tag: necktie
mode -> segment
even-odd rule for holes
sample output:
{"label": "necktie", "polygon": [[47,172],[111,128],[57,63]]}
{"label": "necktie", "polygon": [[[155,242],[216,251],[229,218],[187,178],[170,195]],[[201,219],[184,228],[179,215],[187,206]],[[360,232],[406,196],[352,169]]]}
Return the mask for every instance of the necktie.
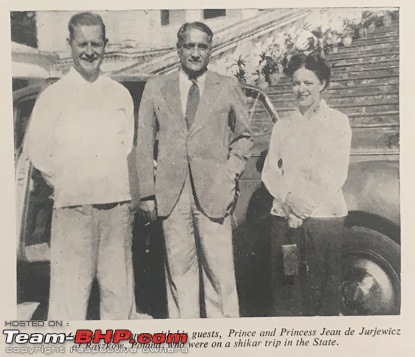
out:
{"label": "necktie", "polygon": [[185,118],[186,120],[187,127],[189,130],[191,126],[195,118],[195,117],[200,99],[200,95],[199,90],[196,79],[192,79],[192,84],[189,90],[187,99],[186,110]]}

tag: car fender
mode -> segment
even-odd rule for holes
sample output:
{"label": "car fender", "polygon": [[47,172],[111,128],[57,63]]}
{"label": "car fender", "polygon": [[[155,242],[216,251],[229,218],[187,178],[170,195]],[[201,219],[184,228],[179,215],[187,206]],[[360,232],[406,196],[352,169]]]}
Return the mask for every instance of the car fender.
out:
{"label": "car fender", "polygon": [[399,175],[399,166],[398,162],[382,160],[383,161],[373,161],[351,162],[348,177],[343,189],[349,213],[346,223],[349,226],[361,226],[370,228],[388,236],[398,243],[400,242],[400,230]]}

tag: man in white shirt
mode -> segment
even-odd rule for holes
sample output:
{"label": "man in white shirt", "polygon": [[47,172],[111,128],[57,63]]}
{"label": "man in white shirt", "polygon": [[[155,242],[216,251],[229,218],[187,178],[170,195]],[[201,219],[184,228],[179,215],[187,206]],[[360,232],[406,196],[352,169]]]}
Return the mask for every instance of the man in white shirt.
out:
{"label": "man in white shirt", "polygon": [[100,319],[128,319],[135,308],[131,245],[132,237],[129,178],[127,156],[132,150],[134,132],[133,101],[127,89],[111,79],[100,74],[100,68],[103,61],[106,43],[105,28],[102,18],[98,15],[87,12],[74,15],[68,23],[69,39],[73,60],[73,68],[57,82],[46,89],[39,97],[34,108],[25,144],[25,149],[35,168],[39,170],[54,189],[54,205],[51,235],[51,275],[48,319],[82,320],[86,318],[87,305],[93,281],[96,276],[100,287]]}
{"label": "man in white shirt", "polygon": [[[139,187],[142,210],[153,220],[157,214],[162,218],[166,249],[166,269],[168,312],[170,318],[225,317],[239,317],[239,309],[234,267],[230,213],[234,205],[236,182],[243,171],[253,143],[244,97],[236,79],[224,76],[207,69],[212,47],[212,31],[202,22],[185,23],[179,30],[177,47],[181,65],[180,71],[152,78],[147,84],[140,104],[137,153],[137,164],[139,175]],[[153,152],[156,135],[158,139],[157,171],[154,178]]]}

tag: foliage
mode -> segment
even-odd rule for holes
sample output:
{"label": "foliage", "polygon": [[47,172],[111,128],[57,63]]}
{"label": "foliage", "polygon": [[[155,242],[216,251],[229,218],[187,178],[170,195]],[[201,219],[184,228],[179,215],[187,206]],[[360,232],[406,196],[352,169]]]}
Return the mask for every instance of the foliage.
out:
{"label": "foliage", "polygon": [[322,52],[322,44],[313,33],[303,27],[298,31],[294,31],[290,30],[286,32],[278,34],[276,37],[268,39],[264,42],[257,43],[254,52],[254,60],[255,68],[254,72],[257,78],[263,76],[266,82],[270,85],[272,82],[271,76],[274,74],[282,74],[284,67],[291,57],[293,55],[300,52],[309,53],[316,51]]}
{"label": "foliage", "polygon": [[370,10],[363,11],[362,16],[362,26],[367,28],[367,27],[371,26],[380,27],[385,26],[385,19],[388,18],[395,21],[399,19],[399,14],[398,10],[389,10],[383,9],[385,10],[381,10],[369,11]]}
{"label": "foliage", "polygon": [[236,66],[238,68],[233,72],[232,72],[239,82],[246,83],[247,81],[246,76],[246,72],[245,68],[246,64],[246,59],[243,58],[242,55],[239,55],[239,56],[231,66],[232,67]]}
{"label": "foliage", "polygon": [[252,51],[249,65],[247,65],[247,59],[249,55],[235,59],[233,65],[238,68],[233,73],[240,81],[258,85],[262,80],[270,85],[274,74],[281,75],[285,66],[293,55],[299,53],[307,54],[317,52],[324,56],[337,51],[338,47],[349,46],[352,40],[364,36],[367,26],[374,22],[378,26],[383,26],[384,17],[389,15],[391,20],[397,20],[399,15],[397,10],[378,9],[371,11],[364,11],[358,8],[335,8],[325,11],[311,13],[302,24],[297,24],[278,33],[269,36],[254,44]]}

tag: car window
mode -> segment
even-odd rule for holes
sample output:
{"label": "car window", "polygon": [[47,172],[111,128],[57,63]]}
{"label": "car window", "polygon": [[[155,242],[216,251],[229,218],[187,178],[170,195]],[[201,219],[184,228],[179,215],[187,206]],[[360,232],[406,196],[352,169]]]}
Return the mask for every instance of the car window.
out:
{"label": "car window", "polygon": [[31,97],[20,101],[15,104],[14,108],[15,114],[14,126],[15,154],[20,150],[23,143],[24,138],[27,127],[36,99],[36,97]]}
{"label": "car window", "polygon": [[243,92],[246,96],[251,127],[254,135],[262,135],[272,129],[272,126],[275,119],[272,112],[266,102],[265,96],[260,92],[252,88],[246,88],[242,87]]}

